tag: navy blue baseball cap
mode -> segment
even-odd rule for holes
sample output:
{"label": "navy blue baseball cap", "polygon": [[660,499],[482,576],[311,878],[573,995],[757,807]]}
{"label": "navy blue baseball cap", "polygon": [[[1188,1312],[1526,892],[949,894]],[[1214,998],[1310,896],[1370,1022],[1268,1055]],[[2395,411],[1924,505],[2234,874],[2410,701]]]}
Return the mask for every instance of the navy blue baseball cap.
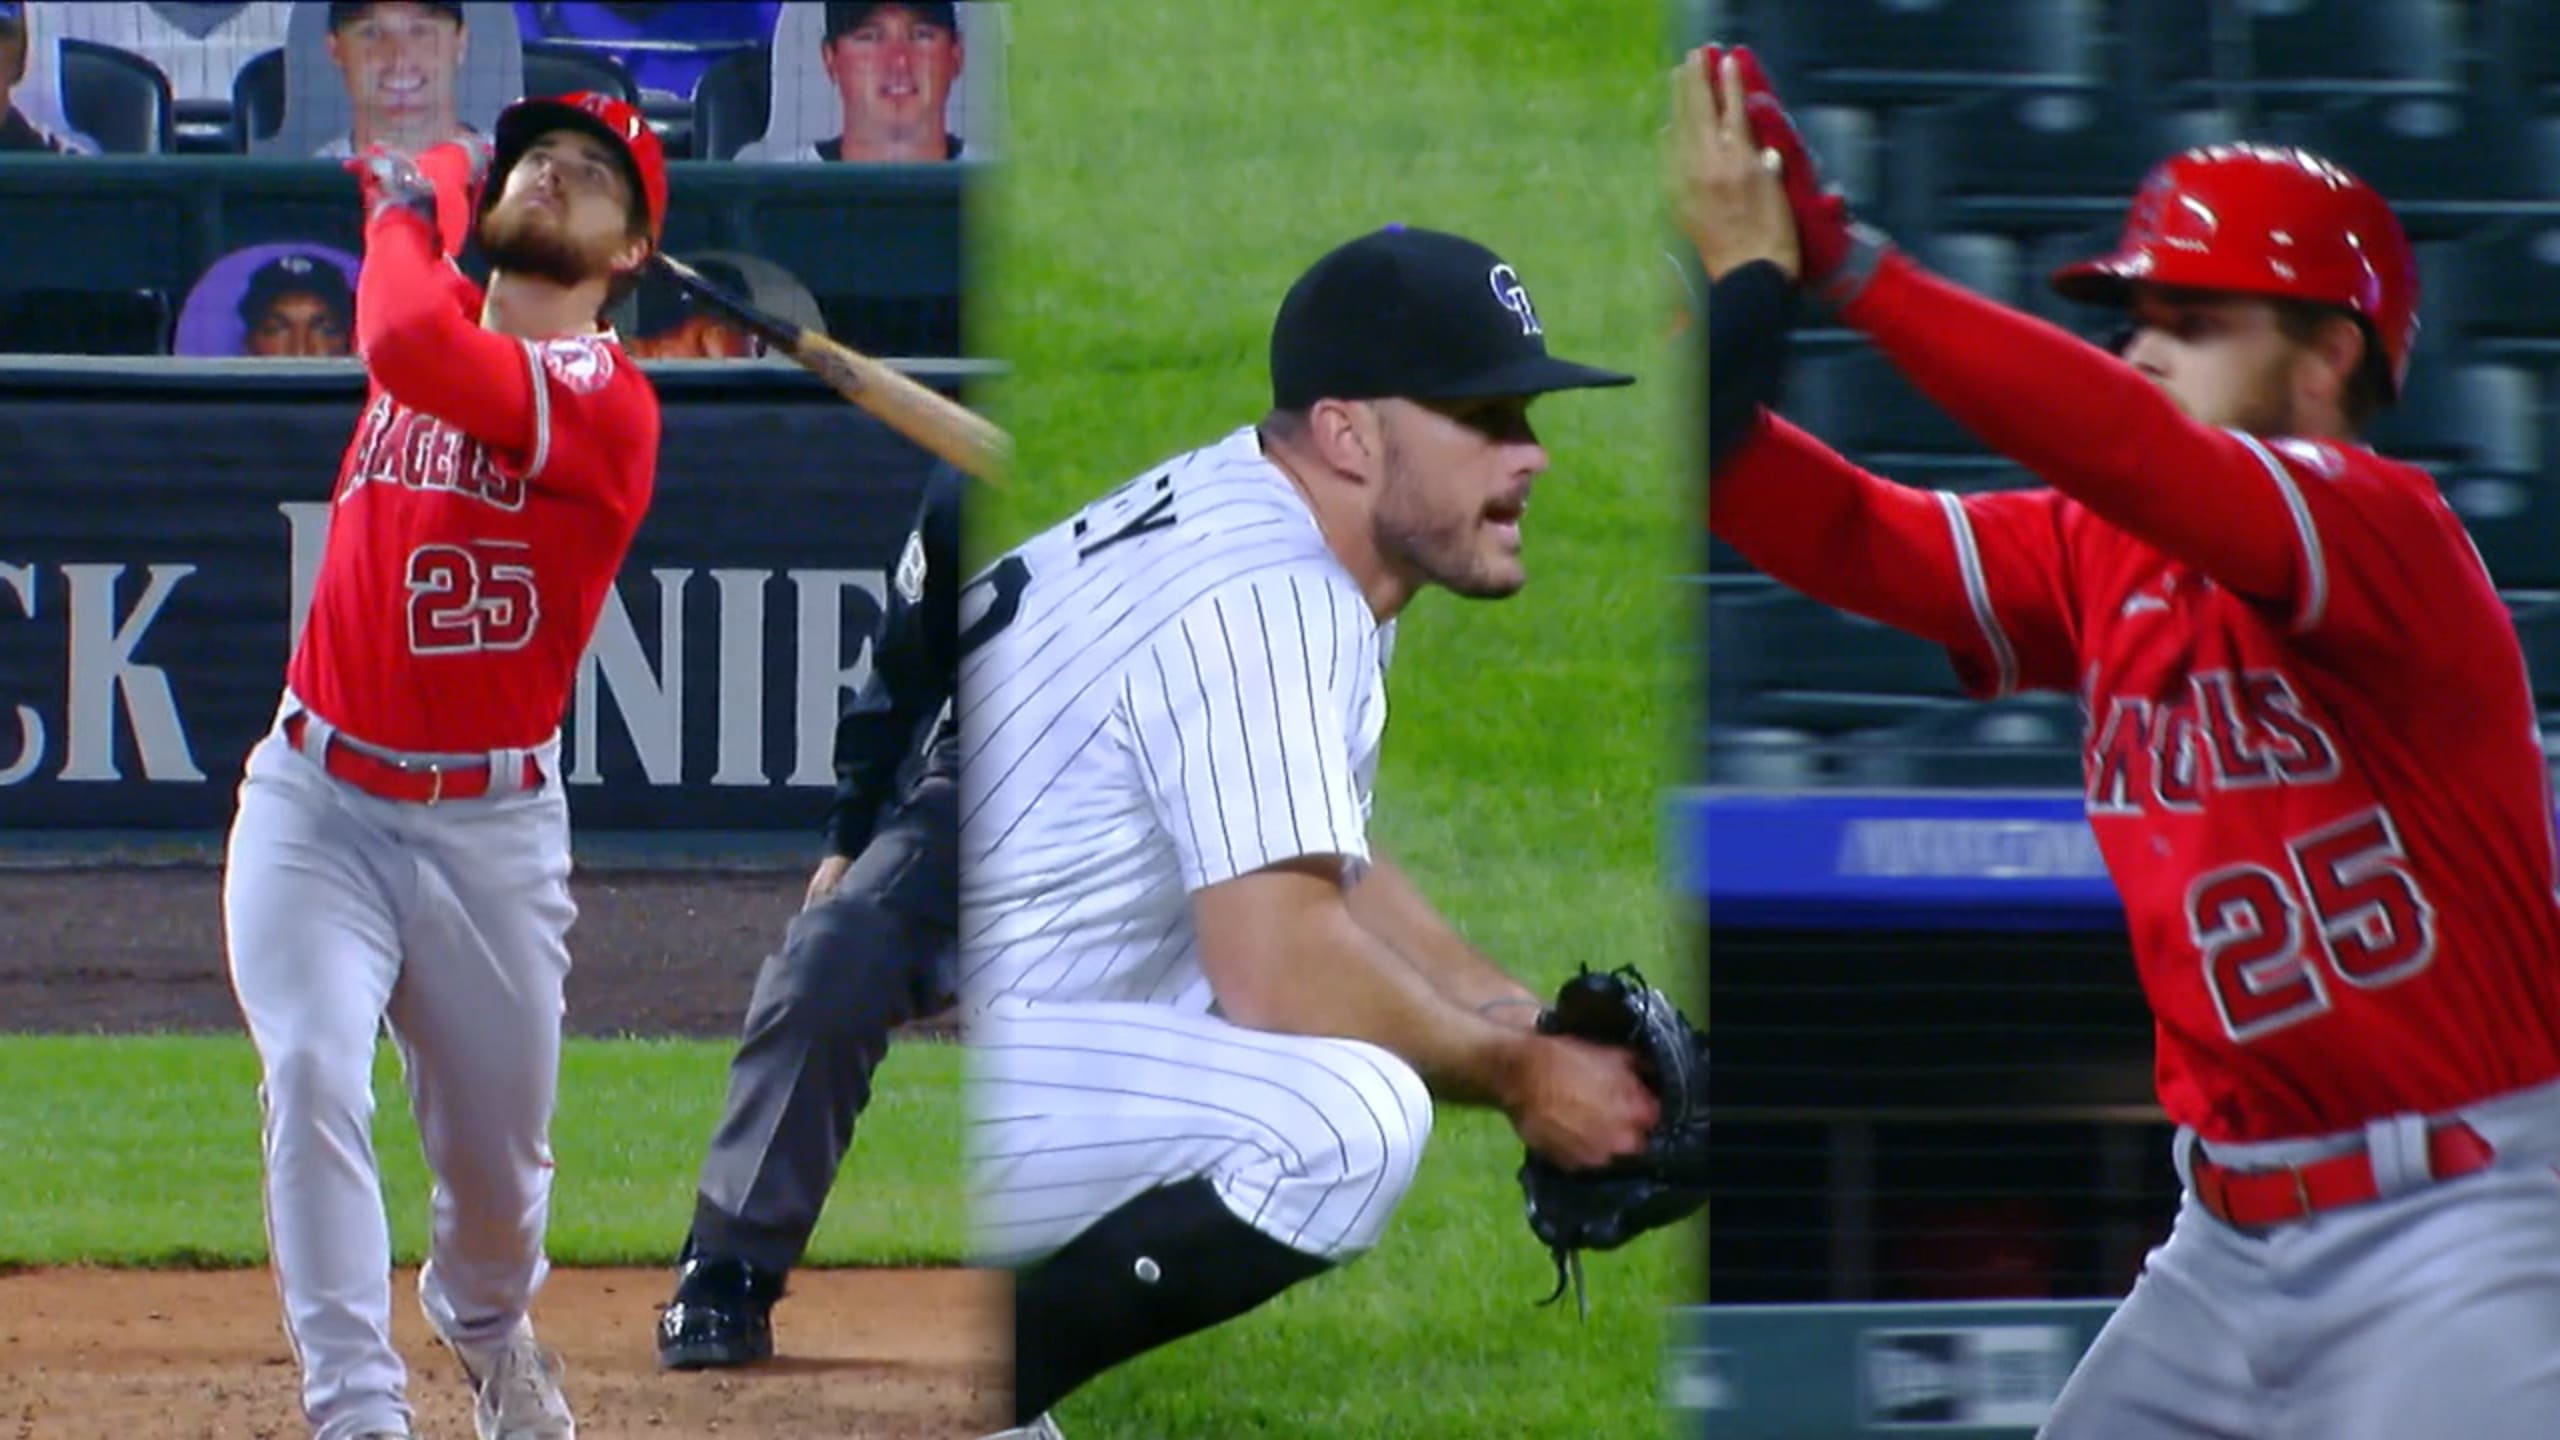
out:
{"label": "navy blue baseball cap", "polygon": [[1635,377],[1551,356],[1529,293],[1514,268],[1481,244],[1453,234],[1396,225],[1351,240],[1320,258],[1288,291],[1272,326],[1270,361],[1274,405],[1295,412],[1323,399],[1458,400],[1630,385]]}
{"label": "navy blue baseball cap", "polygon": [[857,28],[868,20],[872,12],[893,4],[915,13],[918,19],[957,33],[956,7],[951,3],[933,3],[929,0],[872,0],[868,3],[835,3],[831,0],[825,7],[825,39],[831,39]]}

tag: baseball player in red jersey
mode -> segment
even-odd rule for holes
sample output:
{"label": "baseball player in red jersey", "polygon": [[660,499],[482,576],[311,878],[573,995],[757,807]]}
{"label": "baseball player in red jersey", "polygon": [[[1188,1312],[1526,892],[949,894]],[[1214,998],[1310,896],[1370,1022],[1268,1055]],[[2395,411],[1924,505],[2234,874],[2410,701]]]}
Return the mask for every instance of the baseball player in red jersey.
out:
{"label": "baseball player in red jersey", "polygon": [[[2052,1409],[2047,1436],[2521,1440],[2560,1433],[2560,925],[2551,795],[2520,647],[2490,575],[2428,475],[2358,444],[2360,425],[2401,386],[2417,327],[2417,276],[2407,239],[2383,198],[2341,168],[2299,150],[2225,144],[2171,157],[2142,182],[2117,250],[2054,275],[2066,297],[2126,308],[2134,329],[2117,355],[1929,276],[1818,187],[1811,161],[1756,64],[1711,52],[1681,72],[1685,215],[1711,275],[1800,253],[1799,278],[1946,411],[2053,488],[1960,496],[1907,489],[1865,472],[1773,415],[1712,463],[1710,527],[1772,576],[1818,599],[1943,643],[1973,692],[2075,691],[2085,703],[2087,813],[2125,904],[2138,969],[2157,1021],[2157,1078],[2186,1192],[2177,1222]],[[1775,208],[1795,241],[1738,253],[1728,241]]]}
{"label": "baseball player in red jersey", "polygon": [[[262,1064],[265,1190],[272,1258],[317,1440],[410,1435],[404,1368],[391,1343],[389,1238],[369,1132],[376,1027],[386,1020],[399,1048],[435,1187],[421,1300],[433,1331],[461,1360],[482,1440],[574,1436],[576,1426],[526,1317],[546,1268],[544,1249],[570,901],[570,845],[557,735],[574,669],[652,493],[660,424],[655,393],[598,319],[657,243],[667,207],[663,151],[636,109],[601,95],[520,101],[501,116],[476,205],[476,153],[452,143],[411,159],[379,150],[353,160],[369,208],[355,339],[372,383],[335,489],[327,546],[274,730],[250,755],[229,845],[224,896],[231,976]],[[474,230],[493,269],[485,294],[447,259]]]}

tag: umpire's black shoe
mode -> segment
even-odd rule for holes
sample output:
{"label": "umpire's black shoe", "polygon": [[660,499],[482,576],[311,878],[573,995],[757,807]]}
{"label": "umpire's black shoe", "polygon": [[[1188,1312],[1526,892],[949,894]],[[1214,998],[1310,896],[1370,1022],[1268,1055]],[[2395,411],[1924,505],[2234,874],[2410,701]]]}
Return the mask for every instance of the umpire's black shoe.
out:
{"label": "umpire's black shoe", "polygon": [[675,1296],[661,1313],[657,1327],[657,1348],[660,1368],[678,1371],[746,1366],[770,1358],[773,1352],[770,1310],[783,1293],[784,1276],[738,1259],[688,1253],[681,1264]]}

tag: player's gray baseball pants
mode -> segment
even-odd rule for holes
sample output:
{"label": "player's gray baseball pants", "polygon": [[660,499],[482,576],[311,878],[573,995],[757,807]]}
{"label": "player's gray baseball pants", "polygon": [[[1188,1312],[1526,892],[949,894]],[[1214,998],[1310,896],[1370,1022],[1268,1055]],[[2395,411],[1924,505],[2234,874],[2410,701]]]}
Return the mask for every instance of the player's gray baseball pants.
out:
{"label": "player's gray baseball pants", "polygon": [[[2441,1182],[2427,1179],[2423,1123],[2383,1121],[2368,1130],[2385,1199],[2259,1230],[2237,1230],[2206,1212],[2189,1191],[2169,1239],[2149,1256],[2141,1278],[2073,1374],[2041,1434],[2045,1440],[2540,1440],[2560,1434],[2560,1112],[2560,1085],[2543,1085],[2459,1112],[2498,1152],[2491,1169]],[[2253,1168],[2297,1163],[2337,1153],[2354,1139],[2211,1147],[2216,1162]],[[2181,1133],[2177,1164],[2188,1178],[2191,1136]]]}
{"label": "player's gray baseball pants", "polygon": [[945,776],[923,779],[855,859],[830,897],[792,919],[782,947],[762,965],[733,1064],[726,1106],[701,1172],[692,1237],[699,1250],[782,1271],[797,1265],[822,1212],[894,1027],[950,1004],[950,960],[956,924],[956,784]]}
{"label": "player's gray baseball pants", "polygon": [[232,981],[262,1064],[264,1178],[269,1240],[289,1337],[302,1365],[304,1407],[318,1440],[408,1426],[404,1367],[391,1342],[391,1247],[371,1133],[373,1064],[379,1027],[389,1020],[434,1181],[425,1299],[451,1338],[472,1347],[500,1341],[526,1313],[546,1270],[543,1245],[553,1170],[547,1135],[554,1108],[571,903],[568,814],[554,744],[539,752],[544,788],[429,806],[378,799],[340,781],[273,733],[250,754],[225,862],[224,909]]}

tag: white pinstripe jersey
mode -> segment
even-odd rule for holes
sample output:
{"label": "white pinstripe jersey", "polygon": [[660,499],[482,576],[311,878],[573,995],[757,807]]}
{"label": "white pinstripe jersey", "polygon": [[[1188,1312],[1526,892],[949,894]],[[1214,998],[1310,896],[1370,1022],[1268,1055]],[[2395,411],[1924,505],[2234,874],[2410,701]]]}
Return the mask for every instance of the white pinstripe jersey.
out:
{"label": "white pinstripe jersey", "polygon": [[251,0],[200,36],[145,2],[101,3],[85,0],[75,4],[54,3],[43,6],[37,31],[58,38],[79,38],[114,46],[153,61],[169,79],[175,100],[231,100],[234,81],[240,69],[261,53],[284,46],[291,5],[283,0]]}
{"label": "white pinstripe jersey", "polygon": [[1386,712],[1384,677],[1394,625],[1379,623],[1290,480],[1263,456],[1250,426],[1138,477],[984,570],[962,597],[962,819],[960,980],[967,1001],[1150,1002],[1203,1013],[1214,1000],[1200,967],[1190,892],[1301,855],[1343,855],[1349,880],[1367,860],[1366,821]]}

